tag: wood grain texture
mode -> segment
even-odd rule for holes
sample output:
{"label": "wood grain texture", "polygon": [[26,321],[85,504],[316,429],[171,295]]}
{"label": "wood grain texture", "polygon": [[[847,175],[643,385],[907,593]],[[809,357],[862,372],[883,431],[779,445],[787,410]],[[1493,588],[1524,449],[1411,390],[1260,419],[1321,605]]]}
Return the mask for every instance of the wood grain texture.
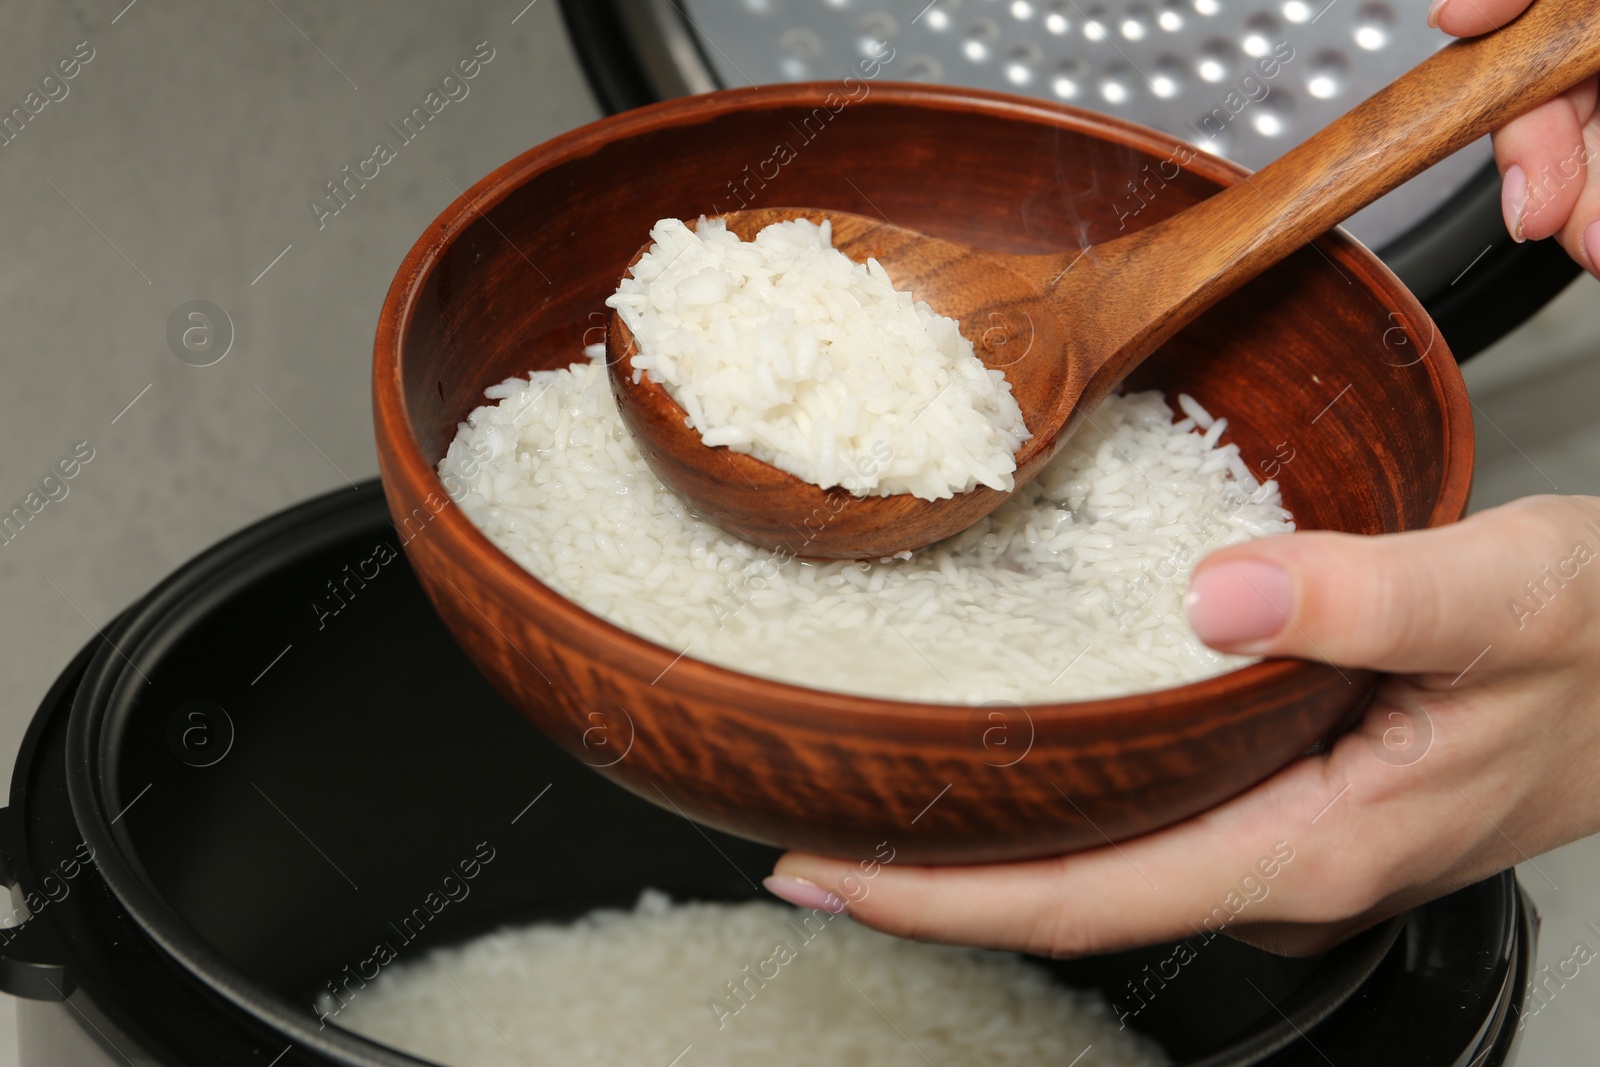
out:
{"label": "wood grain texture", "polygon": [[[1600,8],[1573,0],[1541,0],[1526,16],[1495,34],[1447,47],[1250,178],[1183,212],[1105,243],[1049,255],[1003,255],[922,234],[880,218],[803,207],[755,208],[720,216],[745,241],[770,224],[797,218],[832,222],[835,247],[857,262],[878,259],[900,289],[911,289],[937,311],[958,321],[981,361],[1005,374],[1033,437],[1017,454],[1016,485],[1032,479],[1077,426],[1135,367],[1197,315],[1316,236],[1522,112],[1600,70]],[[757,545],[800,556],[827,559],[874,559],[924,547],[960,532],[1004,503],[1010,494],[984,488],[927,501],[907,494],[863,497],[819,486],[727,447],[707,447],[665,388],[633,370],[636,340],[617,314],[608,333],[611,380],[624,418],[656,475],[704,516]],[[1027,352],[1008,342],[1018,329],[1027,337]]]}
{"label": "wood grain texture", "polygon": [[[588,125],[529,151],[482,180],[426,230],[398,271],[378,324],[373,389],[380,465],[396,525],[413,531],[405,551],[452,634],[507,699],[577,757],[644,797],[706,823],[764,841],[856,857],[889,840],[902,862],[973,862],[1049,855],[1140,834],[1203,810],[1255,784],[1353,721],[1376,677],[1297,661],[1271,661],[1192,685],[1116,699],[1017,708],[934,705],[860,698],[752,678],[635,637],[571,605],[500,552],[451,504],[434,470],[458,424],[492,383],[577,359],[580,345],[601,340],[609,316],[603,304],[655,220],[799,203],[863,215],[960,243],[1024,256],[1087,247],[1178,213],[1243,178],[1242,169],[1202,154],[1179,166],[1131,218],[1129,185],[1191,150],[1165,136],[1102,116],[973,90],[872,83],[869,94],[837,110],[838,85],[761,87],[669,102]],[[1301,526],[1372,534],[1450,523],[1465,511],[1472,463],[1471,410],[1456,366],[1419,305],[1371,253],[1337,232],[1288,257],[1195,320],[1134,373],[1130,385],[1188,392],[1230,420],[1230,435],[1253,468],[1294,451],[1277,476]],[[780,167],[763,166],[783,143],[793,156]]]}

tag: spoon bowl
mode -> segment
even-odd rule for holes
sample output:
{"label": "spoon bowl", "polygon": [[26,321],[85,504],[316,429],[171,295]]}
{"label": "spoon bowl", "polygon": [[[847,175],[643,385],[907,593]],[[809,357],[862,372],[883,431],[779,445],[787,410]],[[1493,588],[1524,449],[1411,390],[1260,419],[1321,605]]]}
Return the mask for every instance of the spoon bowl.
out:
{"label": "spoon bowl", "polygon": [[[752,543],[812,558],[880,559],[954,535],[1000,506],[1010,494],[982,486],[934,503],[906,494],[857,497],[840,488],[825,489],[747,454],[702,444],[698,430],[687,426],[685,411],[662,385],[632,367],[637,341],[621,316],[613,313],[607,332],[607,352],[611,381],[620,412],[642,453],[662,482],[731,532]],[[1066,342],[1052,316],[1037,314],[1054,256],[986,256],[963,245],[901,228],[882,220],[843,211],[781,208],[731,212],[717,217],[747,242],[768,225],[796,219],[831,220],[834,246],[858,263],[877,258],[901,289],[909,288],[947,316],[958,320],[984,364],[1003,370],[1025,415],[1046,408],[1072,388],[1072,362],[1044,354],[1063,351]],[[1016,485],[1025,484],[1055,455],[1056,434],[1036,432],[1017,455]],[[942,285],[941,278],[981,276],[982,285]],[[906,543],[913,528],[916,543]]]}
{"label": "spoon bowl", "polygon": [[[799,218],[832,221],[835,247],[857,262],[875,257],[901,289],[958,322],[980,360],[1005,374],[1032,435],[1016,456],[1015,484],[1020,487],[1038,473],[1074,429],[1133,369],[1199,314],[1312,239],[1454,152],[1600,70],[1600,9],[1589,0],[1540,0],[1519,19],[1494,34],[1448,46],[1255,175],[1174,217],[1101,244],[1054,256],[995,253],[908,230],[884,218],[804,208],[745,210],[721,215],[730,230],[749,241],[767,224]],[[983,487],[932,501],[905,494],[858,498],[841,489],[826,490],[745,454],[704,444],[668,391],[632,366],[637,341],[615,313],[606,336],[611,383],[625,421],[656,475],[706,517],[751,543],[799,557],[857,559],[887,557],[950,537],[999,507],[1011,494]],[[1197,153],[1186,149],[1165,161],[1172,167],[1193,161]]]}

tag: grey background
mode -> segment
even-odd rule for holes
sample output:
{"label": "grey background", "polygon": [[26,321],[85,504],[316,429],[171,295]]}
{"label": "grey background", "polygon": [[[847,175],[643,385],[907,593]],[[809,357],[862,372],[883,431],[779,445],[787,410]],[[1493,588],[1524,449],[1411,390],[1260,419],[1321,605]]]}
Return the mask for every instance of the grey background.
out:
{"label": "grey background", "polygon": [[[0,309],[0,505],[9,510],[79,441],[89,441],[95,457],[11,544],[0,546],[0,781],[47,685],[96,629],[176,566],[226,534],[300,499],[375,474],[368,396],[370,347],[378,306],[403,253],[436,213],[477,178],[532,144],[599,116],[566,41],[553,0],[412,4],[247,0],[227,5],[186,0],[75,0],[47,5],[7,5],[0,13],[0,113],[20,105],[34,83],[84,39],[96,50],[62,101],[50,103],[0,155]],[[1599,383],[1597,285],[1585,279],[1538,320],[1469,368],[1474,397],[1481,409],[1478,506],[1537,491],[1600,492],[1600,428],[1585,425]],[[321,231],[305,203],[325,182],[356,161],[458,61],[487,39],[497,53],[471,86]],[[1543,858],[1522,876],[1544,910],[1546,959],[1561,957],[1600,913],[1600,850],[1588,841]],[[1585,972],[1530,1024],[1524,1064],[1589,1063],[1600,1032],[1600,979]],[[227,358],[206,369],[183,364],[166,347],[168,315],[189,299],[213,300],[230,315],[237,336]],[[12,1002],[0,997],[0,1067],[15,1063]]]}

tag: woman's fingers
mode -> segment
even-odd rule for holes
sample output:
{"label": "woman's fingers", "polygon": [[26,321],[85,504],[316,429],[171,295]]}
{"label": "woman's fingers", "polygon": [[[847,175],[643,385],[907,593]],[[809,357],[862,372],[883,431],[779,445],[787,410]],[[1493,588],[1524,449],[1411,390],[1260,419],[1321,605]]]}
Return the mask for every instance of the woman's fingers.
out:
{"label": "woman's fingers", "polygon": [[1285,837],[1281,816],[1292,812],[1304,824],[1325,801],[1317,761],[1309,761],[1219,810],[1146,837],[1073,855],[1020,863],[961,867],[915,867],[886,863],[868,880],[854,862],[796,853],[782,857],[767,885],[780,896],[800,904],[817,904],[803,892],[809,885],[842,897],[856,920],[898,936],[1066,956],[1089,954],[1225,929],[1251,908],[1262,913],[1283,873],[1295,863],[1299,846]]}
{"label": "woman's fingers", "polygon": [[[900,936],[1074,956],[1220,931],[1289,953],[1316,951],[1357,930],[1597,829],[1592,805],[1546,803],[1543,792],[1559,781],[1579,797],[1593,792],[1596,725],[1592,651],[1600,635],[1600,499],[1552,496],[1521,500],[1448,527],[1378,538],[1312,532],[1256,541],[1218,551],[1197,567],[1190,620],[1215,644],[1413,674],[1385,680],[1361,722],[1325,755],[1300,760],[1218,808],[1142,837],[1074,855],[1017,864],[932,868],[791,854],[780,860],[769,888],[798,905],[848,909],[861,922]],[[1074,817],[1069,784],[1061,817]]]}
{"label": "woman's fingers", "polygon": [[1461,37],[1477,36],[1500,28],[1512,21],[1531,5],[1532,0],[1433,0],[1428,13],[1428,25],[1437,27],[1454,36]]}
{"label": "woman's fingers", "polygon": [[[1570,257],[1600,278],[1600,180],[1590,179],[1590,162],[1600,157],[1600,130],[1593,128],[1597,82],[1593,78],[1512,122],[1494,136],[1496,161],[1503,176],[1502,207],[1508,231],[1519,241],[1557,236]],[[1517,18],[1532,0],[1432,0],[1427,22],[1456,37],[1472,37],[1497,30]]]}
{"label": "woman's fingers", "polygon": [[[1455,525],[1376,538],[1324,532],[1299,533],[1225,548],[1206,558],[1195,570],[1187,600],[1189,619],[1199,637],[1220,650],[1265,655],[1285,655],[1395,672],[1457,674],[1472,665],[1485,649],[1523,627],[1530,607],[1550,600],[1555,615],[1580,611],[1594,597],[1555,596],[1565,584],[1559,573],[1577,573],[1600,544],[1600,510],[1575,498],[1529,498],[1479,514]],[[1553,642],[1532,650],[1520,660],[1525,667],[1561,654],[1560,643]],[[1479,670],[1496,667],[1491,656]]]}
{"label": "woman's fingers", "polygon": [[1584,145],[1582,156],[1587,162],[1587,171],[1580,180],[1581,186],[1576,202],[1556,237],[1572,258],[1594,275],[1600,278],[1600,112],[1595,111],[1595,100],[1600,91],[1600,80],[1592,79],[1581,88],[1587,93],[1587,104],[1592,114],[1582,129]]}
{"label": "woman's fingers", "polygon": [[[1503,176],[1502,205],[1508,231],[1519,241],[1527,239],[1540,240],[1561,232],[1573,217],[1588,184],[1591,155],[1584,129],[1594,116],[1596,104],[1596,81],[1591,79],[1526,113],[1494,136],[1496,159]],[[1594,217],[1583,218],[1585,224]]]}
{"label": "woman's fingers", "polygon": [[[781,858],[768,885],[775,894],[802,906],[848,911],[859,922],[898,936],[1064,956],[1099,953],[1167,940],[1226,933],[1290,954],[1316,951],[1428,897],[1428,889],[1404,897],[1401,886],[1432,886],[1439,875],[1426,856],[1455,855],[1459,844],[1490,833],[1467,801],[1412,766],[1383,759],[1377,738],[1390,724],[1377,709],[1370,723],[1344,738],[1329,756],[1301,761],[1220,808],[1144,837],[1077,854],[1021,863],[957,867],[916,867],[886,862],[866,876],[861,863],[793,852]],[[1396,868],[1386,861],[1399,850],[1416,855],[1421,869]],[[1496,854],[1485,858],[1482,875],[1516,861]],[[1439,851],[1416,849],[1417,833],[1448,846]]]}
{"label": "woman's fingers", "polygon": [[1506,813],[1518,805],[1517,787],[1498,785],[1494,770],[1515,746],[1515,723],[1474,731],[1468,723],[1503,711],[1504,695],[1493,686],[1460,694],[1429,695],[1402,679],[1391,679],[1360,724],[1325,756],[1304,759],[1217,809],[1143,837],[1072,855],[1019,863],[958,867],[918,867],[895,863],[869,864],[798,853],[784,855],[767,885],[796,905],[848,911],[859,922],[898,936],[1062,956],[1093,954],[1158,942],[1221,933],[1285,954],[1319,952],[1358,931],[1569,839],[1566,828],[1525,825]]}

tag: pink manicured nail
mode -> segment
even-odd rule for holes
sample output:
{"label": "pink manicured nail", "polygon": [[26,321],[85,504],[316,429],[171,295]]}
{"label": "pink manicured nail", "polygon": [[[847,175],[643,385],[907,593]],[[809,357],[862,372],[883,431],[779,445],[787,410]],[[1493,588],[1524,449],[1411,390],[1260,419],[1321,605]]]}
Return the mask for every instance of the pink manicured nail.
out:
{"label": "pink manicured nail", "polygon": [[1209,646],[1244,652],[1252,651],[1280,632],[1288,623],[1294,609],[1294,586],[1289,574],[1274,564],[1251,560],[1240,560],[1201,568],[1193,580],[1185,601],[1188,618],[1197,636]]}
{"label": "pink manicured nail", "polygon": [[1526,174],[1519,164],[1513,164],[1504,175],[1502,193],[1502,210],[1508,231],[1517,243],[1522,243],[1525,239],[1523,235],[1523,218],[1526,208],[1528,189]]}
{"label": "pink manicured nail", "polygon": [[1439,24],[1440,15],[1448,0],[1432,0],[1427,17],[1427,26],[1434,28],[1438,28]]}
{"label": "pink manicured nail", "polygon": [[835,894],[812,882],[787,876],[772,875],[763,879],[763,884],[771,894],[799,907],[820,909],[835,914],[844,913],[847,909],[845,901]]}
{"label": "pink manicured nail", "polygon": [[1585,229],[1583,237],[1583,244],[1585,252],[1589,260],[1589,268],[1592,273],[1600,274],[1600,220],[1595,220]]}

